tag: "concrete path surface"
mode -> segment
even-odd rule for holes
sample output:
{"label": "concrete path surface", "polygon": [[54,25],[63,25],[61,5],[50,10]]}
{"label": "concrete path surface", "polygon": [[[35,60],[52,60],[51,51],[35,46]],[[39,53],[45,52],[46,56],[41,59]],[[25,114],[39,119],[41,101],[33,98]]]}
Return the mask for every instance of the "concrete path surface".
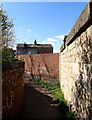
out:
{"label": "concrete path surface", "polygon": [[63,118],[63,113],[60,112],[58,107],[56,103],[55,103],[51,97],[44,94],[39,91],[38,91],[32,86],[28,86],[26,83],[24,90],[24,106],[18,118],[19,119],[24,119],[31,118],[29,119],[34,118],[57,118],[55,119]]}

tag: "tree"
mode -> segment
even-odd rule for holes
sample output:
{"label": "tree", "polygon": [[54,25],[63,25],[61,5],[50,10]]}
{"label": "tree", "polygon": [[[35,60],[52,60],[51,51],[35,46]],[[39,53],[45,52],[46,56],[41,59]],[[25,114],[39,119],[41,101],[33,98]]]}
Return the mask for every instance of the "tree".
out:
{"label": "tree", "polygon": [[8,14],[7,15],[6,11],[3,10],[1,5],[0,10],[0,43],[2,46],[0,50],[2,51],[2,60],[5,61],[10,61],[14,60],[14,58],[13,49],[9,48],[11,46],[15,39],[14,32],[12,28],[14,25],[12,21],[9,21]]}
{"label": "tree", "polygon": [[13,22],[9,20],[8,15],[6,11],[2,9],[2,5],[0,8],[0,29],[1,27],[0,32],[0,38],[2,41],[2,47],[8,47],[12,45],[11,43],[13,43],[15,39],[14,32],[12,28],[14,26]]}

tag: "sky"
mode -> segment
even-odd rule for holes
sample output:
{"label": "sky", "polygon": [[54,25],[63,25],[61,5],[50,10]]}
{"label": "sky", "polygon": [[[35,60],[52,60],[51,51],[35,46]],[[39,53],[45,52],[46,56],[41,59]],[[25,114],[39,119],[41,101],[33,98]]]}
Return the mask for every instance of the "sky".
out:
{"label": "sky", "polygon": [[15,49],[17,44],[19,43],[23,43],[25,42],[29,44],[33,44],[35,39],[36,39],[38,44],[52,44],[54,49],[54,53],[58,53],[60,52],[60,48],[63,43],[63,41],[64,35],[68,35],[73,27],[73,26],[77,20],[84,8],[86,7],[87,3],[88,2],[4,2],[3,5],[3,9],[7,11],[8,15],[10,20],[13,19],[15,35],[16,37]]}

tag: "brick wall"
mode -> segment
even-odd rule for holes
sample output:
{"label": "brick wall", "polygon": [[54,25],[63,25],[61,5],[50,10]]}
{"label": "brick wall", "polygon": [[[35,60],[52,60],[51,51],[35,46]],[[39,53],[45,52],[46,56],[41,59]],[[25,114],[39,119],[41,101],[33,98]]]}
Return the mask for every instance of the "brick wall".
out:
{"label": "brick wall", "polygon": [[16,61],[17,62],[7,63],[3,63],[2,78],[2,118],[7,120],[8,119],[12,119],[16,117],[17,117],[17,116],[21,110],[22,106],[23,106],[24,98],[24,89],[23,78],[23,74],[24,64],[22,62]]}
{"label": "brick wall", "polygon": [[29,74],[32,79],[36,78],[40,78],[41,79],[50,81],[50,80],[52,81],[56,79],[59,75],[59,54],[57,53],[52,53],[48,54],[40,54],[20,55],[17,56],[19,60],[21,60],[25,62],[25,72]]}
{"label": "brick wall", "polygon": [[46,53],[44,54],[49,53],[53,53],[53,48],[44,49],[46,48],[42,49],[41,48],[39,49],[38,50],[38,54],[42,54]]}
{"label": "brick wall", "polygon": [[[92,9],[92,4],[90,3],[84,10],[83,12],[77,21],[71,32],[66,39],[65,48],[61,47],[63,50],[61,48],[61,52],[59,58],[59,64],[60,62],[59,70],[59,74],[60,78],[61,88],[64,94],[64,96],[67,101],[69,106],[70,106],[71,110],[75,112],[75,114],[77,117],[82,119],[85,118],[89,120],[89,119],[91,120],[92,118],[92,17],[90,14],[90,9]],[[89,16],[84,14],[86,13],[87,14],[87,10],[90,17],[88,19],[87,16]],[[74,34],[74,31],[77,31],[77,33]],[[78,22],[80,23],[77,22],[81,20],[82,22]],[[79,24],[81,27],[79,29]],[[84,23],[83,24],[83,19],[84,19]],[[80,25],[84,25],[82,26]],[[81,28],[81,32],[80,30]],[[85,23],[86,22],[88,23]]]}

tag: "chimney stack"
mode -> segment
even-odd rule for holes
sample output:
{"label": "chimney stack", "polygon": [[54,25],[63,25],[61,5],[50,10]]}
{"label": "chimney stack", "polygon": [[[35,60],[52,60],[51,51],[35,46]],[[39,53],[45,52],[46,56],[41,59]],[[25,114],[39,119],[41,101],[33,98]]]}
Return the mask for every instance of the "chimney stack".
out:
{"label": "chimney stack", "polygon": [[36,39],[34,42],[35,46],[37,43]]}

